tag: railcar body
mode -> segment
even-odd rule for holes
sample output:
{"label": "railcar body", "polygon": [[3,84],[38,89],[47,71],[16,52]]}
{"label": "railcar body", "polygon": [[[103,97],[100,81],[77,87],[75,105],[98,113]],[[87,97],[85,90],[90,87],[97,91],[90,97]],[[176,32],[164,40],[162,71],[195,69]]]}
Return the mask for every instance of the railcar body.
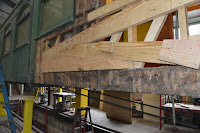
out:
{"label": "railcar body", "polygon": [[[22,0],[14,9],[2,26],[0,30],[0,56],[4,74],[5,80],[9,82],[24,83],[35,83],[35,71],[36,65],[37,60],[35,60],[36,54],[36,46],[41,45],[42,48],[47,42],[50,48],[55,45],[57,37],[60,36],[62,41],[83,30],[89,25],[87,22],[87,13],[95,9],[96,5],[95,0]],[[100,1],[98,5],[101,6],[105,4],[105,0]]]}

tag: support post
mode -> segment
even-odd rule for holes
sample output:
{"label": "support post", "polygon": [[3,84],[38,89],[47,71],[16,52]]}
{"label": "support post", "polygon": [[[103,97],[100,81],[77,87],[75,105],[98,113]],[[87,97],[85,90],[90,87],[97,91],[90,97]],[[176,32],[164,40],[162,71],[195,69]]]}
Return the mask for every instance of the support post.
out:
{"label": "support post", "polygon": [[33,100],[35,99],[25,99],[24,115],[24,117],[23,129],[22,133],[32,133],[32,123],[33,109]]}
{"label": "support post", "polygon": [[22,84],[21,87],[21,95],[25,94],[24,93],[24,84]]}
{"label": "support post", "polygon": [[52,88],[48,87],[48,106],[52,105],[51,104],[51,89]]}
{"label": "support post", "polygon": [[[160,108],[163,108],[162,107],[162,103],[161,98],[162,100],[161,94],[160,96]],[[160,118],[160,131],[162,128],[162,119]],[[162,110],[160,109],[160,117],[163,117],[162,116]]]}
{"label": "support post", "polygon": [[180,34],[180,39],[188,39],[189,35],[188,19],[187,8],[185,6],[183,6],[178,9],[178,14],[179,20],[178,18],[179,22]]}
{"label": "support post", "polygon": [[13,84],[9,83],[9,97],[13,96],[12,95],[12,85]]}
{"label": "support post", "polygon": [[[79,108],[88,106],[88,96],[87,98],[88,94],[88,89],[86,88],[82,89],[76,89],[76,111],[77,113],[77,108]],[[83,111],[85,110],[81,111],[81,115],[85,115],[85,111]]]}
{"label": "support post", "polygon": [[173,94],[172,99],[172,105],[173,119],[173,129],[171,130],[176,131],[177,131],[176,124],[176,120],[175,109],[174,96]]}
{"label": "support post", "polygon": [[[62,102],[62,97],[58,97],[58,102]],[[62,93],[62,88],[60,88],[59,87],[58,92]]]}

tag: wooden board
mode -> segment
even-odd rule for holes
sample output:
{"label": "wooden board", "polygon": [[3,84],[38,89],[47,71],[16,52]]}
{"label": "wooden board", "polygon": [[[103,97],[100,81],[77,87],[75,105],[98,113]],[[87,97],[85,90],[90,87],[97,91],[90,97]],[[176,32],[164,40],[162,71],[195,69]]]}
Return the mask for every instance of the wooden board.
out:
{"label": "wooden board", "polygon": [[113,1],[113,2],[106,5],[93,11],[88,14],[88,21],[92,21],[98,18],[101,18],[116,12],[128,6],[130,6],[141,0],[117,0]]}
{"label": "wooden board", "polygon": [[[105,113],[106,111],[106,116],[111,119],[120,121],[131,124],[132,122],[132,111],[127,109],[122,108],[111,104],[105,103],[104,104],[104,108],[103,106]],[[122,100],[107,96],[104,96],[104,100],[110,102],[114,104],[120,105],[128,108],[132,108],[131,103],[132,102]],[[131,96],[130,92],[126,92],[112,91],[106,91],[108,90],[104,91],[104,95],[105,94],[121,98],[129,100],[132,100],[132,94]]]}
{"label": "wooden board", "polygon": [[153,20],[153,21],[147,34],[145,38],[145,41],[156,41],[159,35],[166,20],[168,15],[164,15],[162,16],[157,18]]}
{"label": "wooden board", "polygon": [[172,12],[178,8],[179,7],[189,5],[199,0],[158,0],[160,1],[154,0],[148,0],[139,3],[130,7],[126,9],[95,25],[94,26],[87,29],[71,38],[68,39],[58,45],[57,45],[52,48],[51,47],[52,54],[59,54],[55,52],[58,50],[56,49],[66,49],[66,47],[77,44],[80,44],[92,42],[108,37],[118,32],[126,30],[129,27],[138,25],[149,21],[153,19],[168,13]]}
{"label": "wooden board", "polygon": [[59,55],[52,55],[48,50],[44,52],[41,56],[42,57],[39,64],[41,72],[54,72],[69,71],[92,70],[118,69],[129,68],[129,64],[130,65],[128,61],[138,61],[143,62],[158,63],[162,64],[162,63],[166,64],[166,62],[162,62],[157,59],[162,45],[162,42],[143,42],[131,43],[117,42],[113,42],[114,46],[114,50],[113,53],[110,53],[110,42],[101,42],[94,44],[96,43],[78,45],[73,47],[69,49],[65,49],[58,51]]}
{"label": "wooden board", "polygon": [[163,45],[160,52],[158,59],[160,60],[169,62],[185,66],[197,69],[199,69],[200,65],[200,52],[199,54],[200,48],[200,40],[164,40]]}
{"label": "wooden board", "polygon": [[163,41],[165,39],[174,39],[173,28],[173,16],[171,12],[168,16],[168,17],[163,27],[162,28],[162,29],[156,41]]}
{"label": "wooden board", "polygon": [[78,56],[80,57],[74,56],[58,56],[54,58],[53,58],[50,60],[44,60],[41,65],[41,71],[42,73],[47,72],[56,72],[73,71],[91,70],[96,70],[113,69],[122,69],[129,68],[129,62],[125,61],[117,60],[104,59],[96,58],[84,57]]}
{"label": "wooden board", "polygon": [[128,30],[128,42],[137,42],[137,27],[136,26],[134,27],[129,27]]}
{"label": "wooden board", "polygon": [[197,70],[185,67],[179,67],[159,67],[136,69],[114,70],[103,70],[89,71],[71,72],[49,73],[44,73],[44,76],[40,84],[52,85],[61,86],[71,86],[79,88],[89,88],[105,90],[122,91],[126,92],[147,93],[151,94],[170,95],[187,96],[200,97],[200,70]]}
{"label": "wooden board", "polygon": [[179,8],[178,11],[179,24],[180,32],[180,39],[188,39],[189,35],[189,31],[188,20],[188,16],[186,7],[183,6]]}
{"label": "wooden board", "polygon": [[194,36],[189,36],[189,39],[200,39],[200,35],[192,35]]}
{"label": "wooden board", "polygon": [[[144,40],[145,42],[148,41],[156,41],[164,24],[166,20],[167,16],[168,15],[164,15],[164,16],[159,17],[155,19],[154,19]],[[136,68],[143,68],[145,65],[145,63],[143,62],[135,62],[134,65]]]}

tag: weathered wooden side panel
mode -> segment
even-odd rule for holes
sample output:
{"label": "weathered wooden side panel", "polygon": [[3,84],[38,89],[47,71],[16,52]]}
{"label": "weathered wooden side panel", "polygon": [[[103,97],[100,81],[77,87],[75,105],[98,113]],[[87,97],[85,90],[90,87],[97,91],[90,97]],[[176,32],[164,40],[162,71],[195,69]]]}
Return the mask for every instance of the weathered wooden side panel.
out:
{"label": "weathered wooden side panel", "polygon": [[43,83],[49,85],[65,86],[85,88],[100,89],[107,90],[120,91],[131,92],[144,93],[168,95],[176,95],[185,96],[200,97],[200,70],[196,70],[183,67],[161,67],[159,68],[149,68],[137,69],[115,70],[109,70],[87,71],[73,72],[51,73],[44,73]]}
{"label": "weathered wooden side panel", "polygon": [[106,0],[99,0],[99,2],[100,3],[96,4],[96,0],[75,0],[75,18],[73,22],[67,24],[60,27],[56,29],[56,28],[51,32],[45,35],[38,38],[37,38],[36,42],[36,46],[35,65],[35,74],[34,79],[35,77],[35,83],[37,83],[41,81],[42,77],[42,75],[40,75],[41,71],[41,66],[40,66],[42,58],[42,53],[48,48],[46,47],[50,48],[55,45],[56,45],[56,43],[58,36],[61,36],[59,41],[57,42],[61,42],[80,32],[88,27],[90,27],[91,22],[88,23],[87,20],[87,14],[96,8],[103,6],[106,2]]}

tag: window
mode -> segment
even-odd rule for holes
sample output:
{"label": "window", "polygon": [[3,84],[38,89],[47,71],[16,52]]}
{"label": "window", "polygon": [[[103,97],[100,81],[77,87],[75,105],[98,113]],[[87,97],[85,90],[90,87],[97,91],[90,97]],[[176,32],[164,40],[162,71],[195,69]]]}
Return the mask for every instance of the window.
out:
{"label": "window", "polygon": [[[195,23],[197,24],[193,24],[189,25],[189,35],[192,36],[196,35],[200,35],[200,23]],[[178,28],[178,39],[180,39],[180,28]],[[174,39],[175,37],[175,30],[176,30],[174,27],[173,31],[174,29]]]}
{"label": "window", "polygon": [[41,18],[40,31],[42,31],[51,26],[57,23],[57,24],[63,20],[68,21],[72,19],[74,15],[73,16],[74,10],[74,0],[42,0],[41,5]]}
{"label": "window", "polygon": [[29,38],[29,34],[30,22],[30,7],[26,7],[20,14],[18,17],[17,22],[17,33],[16,37],[17,37],[16,43],[16,47],[18,47],[28,42]]}
{"label": "window", "polygon": [[8,53],[10,49],[11,39],[11,29],[12,29],[11,25],[9,25],[6,30],[5,32],[4,39],[3,53],[4,54]]}
{"label": "window", "polygon": [[190,36],[197,35],[199,35],[200,33],[200,23],[197,23],[189,26],[189,30]]}

